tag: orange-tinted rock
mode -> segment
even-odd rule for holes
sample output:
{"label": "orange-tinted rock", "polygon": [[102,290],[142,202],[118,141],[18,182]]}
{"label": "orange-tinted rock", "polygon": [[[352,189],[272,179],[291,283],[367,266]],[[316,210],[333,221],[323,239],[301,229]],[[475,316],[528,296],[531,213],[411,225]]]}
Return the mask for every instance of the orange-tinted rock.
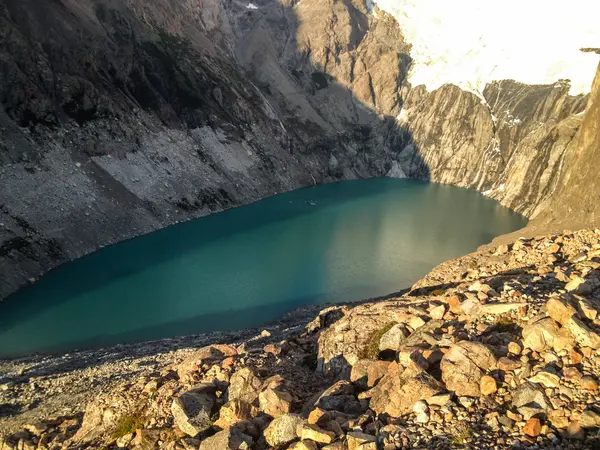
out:
{"label": "orange-tinted rock", "polygon": [[460,297],[456,295],[453,295],[446,298],[446,301],[450,309],[454,311],[459,311],[460,309],[461,302]]}
{"label": "orange-tinted rock", "polygon": [[522,430],[524,434],[525,434],[532,437],[536,437],[540,435],[542,426],[540,420],[537,418],[530,418],[526,423]]}
{"label": "orange-tinted rock", "polygon": [[480,386],[481,394],[486,395],[490,395],[496,392],[497,390],[497,385],[496,381],[493,377],[486,375],[485,375],[481,378],[480,382]]}
{"label": "orange-tinted rock", "polygon": [[590,391],[598,391],[599,387],[598,381],[593,377],[591,376],[585,376],[580,379],[579,383],[582,389]]}
{"label": "orange-tinted rock", "polygon": [[509,371],[514,370],[520,368],[523,364],[519,361],[511,358],[505,357],[503,357],[499,359],[498,364],[498,368],[503,371]]}

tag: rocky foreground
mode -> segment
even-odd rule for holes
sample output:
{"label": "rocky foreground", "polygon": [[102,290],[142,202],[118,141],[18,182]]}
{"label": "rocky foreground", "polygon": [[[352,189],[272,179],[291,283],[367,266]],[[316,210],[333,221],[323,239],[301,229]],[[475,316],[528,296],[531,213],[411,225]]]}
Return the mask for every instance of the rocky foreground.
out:
{"label": "rocky foreground", "polygon": [[[111,367],[118,379],[79,412],[25,424],[5,437],[2,449],[114,448],[204,450],[230,449],[351,450],[410,448],[600,448],[600,397],[598,379],[600,365],[600,230],[584,230],[573,233],[524,239],[442,264],[401,297],[358,305],[326,308],[307,326],[289,330],[280,342],[268,333],[239,345],[215,344],[189,352],[162,355],[159,362],[129,363],[149,368],[118,377],[121,366]],[[22,374],[0,384],[0,404],[6,412],[21,399],[30,398],[31,383],[65,383],[66,376],[37,380]],[[29,409],[42,408],[51,399],[39,399]],[[96,383],[92,372],[86,380],[92,393]],[[18,423],[19,414],[9,420]]]}

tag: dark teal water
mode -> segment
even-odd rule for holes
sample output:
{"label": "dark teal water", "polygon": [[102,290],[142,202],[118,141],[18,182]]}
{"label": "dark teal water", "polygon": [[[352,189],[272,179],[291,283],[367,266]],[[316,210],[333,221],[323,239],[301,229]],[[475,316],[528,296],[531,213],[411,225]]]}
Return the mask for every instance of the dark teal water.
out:
{"label": "dark teal water", "polygon": [[34,284],[0,303],[0,356],[38,352],[57,351],[221,330],[230,330],[262,325],[301,305],[329,302],[344,302],[384,295],[407,287],[440,262],[468,252],[498,235],[513,231],[527,224],[524,218],[473,191],[419,181],[382,178],[338,183],[303,189],[266,199],[256,203],[178,225],[106,248],[51,272]]}

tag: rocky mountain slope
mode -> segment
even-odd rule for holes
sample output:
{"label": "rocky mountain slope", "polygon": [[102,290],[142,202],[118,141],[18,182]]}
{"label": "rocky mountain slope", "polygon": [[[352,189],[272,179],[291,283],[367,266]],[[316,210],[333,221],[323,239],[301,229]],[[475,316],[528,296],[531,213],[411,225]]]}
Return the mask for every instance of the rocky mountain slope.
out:
{"label": "rocky mountain slope", "polygon": [[583,118],[588,96],[571,96],[566,81],[546,86],[531,86],[508,80],[491,83],[478,95],[447,84],[432,92],[407,82],[412,50],[393,17],[359,1],[305,0],[298,2],[218,0],[161,1],[117,0],[0,1],[0,297],[6,296],[31,279],[66,260],[77,258],[102,246],[172,224],[302,186],[353,178],[389,175],[422,178],[478,189],[532,218],[538,215],[578,157],[574,140]]}
{"label": "rocky mountain slope", "polygon": [[[247,449],[342,450],[416,448],[597,448],[600,442],[599,384],[600,354],[600,229],[587,229],[572,233],[528,238],[446,262],[422,279],[405,296],[351,306],[336,306],[323,310],[307,325],[264,331],[251,339],[211,345],[194,350],[171,353],[155,344],[156,356],[134,357],[114,351],[5,362],[2,368],[7,374],[0,385],[0,411],[5,417],[0,426],[5,433],[3,449],[103,448],[232,450]],[[64,371],[64,364],[80,365],[76,370]]]}

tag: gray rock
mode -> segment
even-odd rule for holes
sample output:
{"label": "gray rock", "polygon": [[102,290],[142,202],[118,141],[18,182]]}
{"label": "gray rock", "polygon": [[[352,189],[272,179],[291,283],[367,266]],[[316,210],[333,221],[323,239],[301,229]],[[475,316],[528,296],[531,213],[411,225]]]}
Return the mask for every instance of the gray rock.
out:
{"label": "gray rock", "polygon": [[266,441],[270,446],[275,447],[281,446],[289,443],[299,438],[300,437],[302,428],[304,421],[299,415],[293,414],[286,414],[274,419],[264,431],[264,436]]}
{"label": "gray rock", "polygon": [[254,374],[250,368],[244,367],[235,372],[230,379],[230,384],[227,393],[227,401],[237,400],[241,400],[251,404],[258,398],[262,384],[261,380]]}
{"label": "gray rock", "polygon": [[525,420],[527,420],[537,414],[546,414],[551,409],[551,405],[542,387],[536,384],[527,382],[523,384],[513,393],[512,406],[518,410]]}
{"label": "gray rock", "polygon": [[253,441],[251,437],[242,433],[242,432],[235,428],[228,428],[217,433],[213,436],[202,440],[198,450],[240,450],[249,449]]}
{"label": "gray rock", "polygon": [[381,337],[379,344],[379,350],[382,351],[390,350],[395,351],[399,350],[400,347],[405,338],[410,334],[403,324],[396,324],[388,331]]}
{"label": "gray rock", "polygon": [[180,430],[193,437],[210,427],[212,424],[211,416],[216,400],[216,389],[214,385],[205,385],[197,387],[182,394],[173,400],[171,408],[175,424]]}
{"label": "gray rock", "polygon": [[361,404],[354,395],[354,386],[350,382],[342,380],[337,382],[324,391],[319,397],[315,403],[314,406],[330,411],[334,410],[350,414],[356,414],[362,412],[363,408]]}

